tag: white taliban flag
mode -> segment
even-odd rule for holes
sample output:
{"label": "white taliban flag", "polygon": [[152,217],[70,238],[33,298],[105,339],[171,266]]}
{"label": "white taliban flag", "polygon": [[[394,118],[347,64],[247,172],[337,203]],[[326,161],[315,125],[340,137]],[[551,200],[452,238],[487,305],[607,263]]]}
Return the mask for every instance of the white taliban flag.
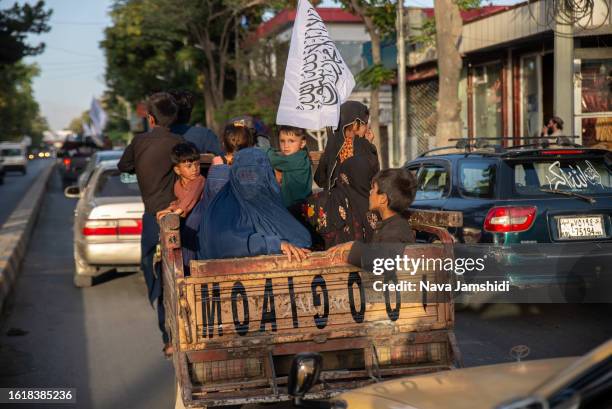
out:
{"label": "white taliban flag", "polygon": [[319,129],[329,126],[336,128],[339,121],[340,105],[347,100],[355,85],[354,77],[330,37],[327,29],[318,13],[307,0],[299,0],[297,13],[293,29],[282,94],[276,121],[277,125],[289,125],[307,129]]}
{"label": "white taliban flag", "polygon": [[97,99],[93,98],[91,104],[89,115],[91,121],[91,128],[92,134],[91,136],[95,143],[101,146],[104,144],[102,136],[108,120],[108,116]]}

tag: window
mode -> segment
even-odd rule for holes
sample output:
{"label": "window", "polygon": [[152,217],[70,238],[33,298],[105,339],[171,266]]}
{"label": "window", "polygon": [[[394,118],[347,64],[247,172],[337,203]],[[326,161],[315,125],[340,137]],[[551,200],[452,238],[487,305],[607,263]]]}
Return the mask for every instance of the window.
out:
{"label": "window", "polygon": [[542,114],[539,74],[540,70],[539,65],[539,56],[530,56],[522,59],[521,91],[522,95],[522,110],[523,136],[538,136],[542,126],[541,119],[541,112]]}
{"label": "window", "polygon": [[5,156],[22,156],[23,154],[23,152],[19,149],[2,149],[2,155]]}
{"label": "window", "polygon": [[362,58],[363,50],[363,42],[353,41],[336,41],[336,46],[342,57],[349,68],[353,75],[356,75],[365,68],[364,62]]}
{"label": "window", "polygon": [[415,200],[429,200],[442,198],[446,192],[449,184],[449,179],[447,170],[443,166],[437,165],[426,165],[418,172],[417,183],[417,190]]}
{"label": "window", "polygon": [[496,171],[496,167],[494,163],[486,162],[469,162],[465,161],[460,164],[459,175],[460,173],[460,190],[462,195],[477,198],[493,198],[494,192]]}
{"label": "window", "polygon": [[581,81],[581,97],[582,113],[608,112],[612,110],[612,59],[603,59],[601,60],[583,60],[580,67]]}
{"label": "window", "polygon": [[473,99],[474,115],[474,133],[476,137],[501,137],[503,132],[502,103],[502,79],[501,77],[502,63],[495,63],[476,67],[473,69],[473,89],[474,95]]}
{"label": "window", "polygon": [[121,177],[121,172],[118,170],[110,170],[101,174],[95,188],[95,197],[113,197],[136,196],[140,196],[140,192],[136,180]]}
{"label": "window", "polygon": [[517,193],[529,195],[542,195],[541,189],[549,189],[567,191],[586,194],[609,194],[612,189],[612,168],[605,162],[604,158],[594,158],[590,159],[566,159],[554,161],[534,161],[514,164],[514,188]]}

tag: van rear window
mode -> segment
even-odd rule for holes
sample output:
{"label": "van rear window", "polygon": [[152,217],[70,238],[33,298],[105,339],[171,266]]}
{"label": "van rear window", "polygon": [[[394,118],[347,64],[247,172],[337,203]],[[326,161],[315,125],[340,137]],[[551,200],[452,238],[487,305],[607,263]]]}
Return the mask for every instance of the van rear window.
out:
{"label": "van rear window", "polygon": [[589,194],[599,194],[612,193],[612,166],[606,162],[605,157],[584,159],[573,158],[554,160],[539,160],[512,164],[514,180],[514,189],[516,193],[528,195],[542,194],[541,189],[547,189]]}
{"label": "van rear window", "polygon": [[110,170],[102,173],[99,178],[95,188],[94,197],[115,197],[136,196],[140,196],[140,191],[137,182],[129,179],[121,178],[121,172],[118,170]]}
{"label": "van rear window", "polygon": [[3,156],[22,156],[25,154],[19,149],[2,149],[2,151],[1,152]]}

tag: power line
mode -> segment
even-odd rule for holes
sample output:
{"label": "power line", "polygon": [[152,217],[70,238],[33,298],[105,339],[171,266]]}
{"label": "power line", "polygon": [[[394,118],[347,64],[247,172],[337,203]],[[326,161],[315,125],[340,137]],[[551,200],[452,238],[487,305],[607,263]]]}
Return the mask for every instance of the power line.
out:
{"label": "power line", "polygon": [[90,54],[83,53],[59,47],[50,46],[46,46],[46,48],[53,50],[61,51],[70,54],[80,56],[95,58],[99,58],[99,56],[97,56]]}
{"label": "power line", "polygon": [[109,22],[99,22],[89,21],[91,22],[83,21],[51,21],[50,24],[53,25],[63,25],[84,26],[103,26],[103,27],[107,26],[111,23]]}

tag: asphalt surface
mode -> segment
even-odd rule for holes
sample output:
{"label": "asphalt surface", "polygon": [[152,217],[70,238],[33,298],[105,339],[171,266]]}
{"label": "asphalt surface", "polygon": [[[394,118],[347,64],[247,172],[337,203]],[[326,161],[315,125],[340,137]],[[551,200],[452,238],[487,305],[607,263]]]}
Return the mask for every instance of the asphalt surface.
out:
{"label": "asphalt surface", "polygon": [[[77,387],[77,408],[172,408],[174,400],[174,375],[171,363],[163,359],[161,352],[161,339],[157,328],[155,314],[146,299],[144,282],[139,274],[107,277],[106,281],[86,289],[78,289],[72,286],[73,265],[72,250],[72,213],[76,201],[63,198],[58,174],[52,177],[23,267],[22,273],[4,314],[0,319],[0,387]],[[508,352],[513,345],[525,344],[532,350],[529,359],[581,355],[612,336],[612,305],[507,305],[487,305],[458,312],[456,318],[456,333],[466,366],[470,366],[513,361]],[[291,407],[284,403],[264,408]],[[36,408],[53,407],[39,404],[30,407]],[[29,405],[14,406],[23,409]]]}
{"label": "asphalt surface", "polygon": [[[77,389],[77,408],[153,408],[171,408],[174,403],[174,374],[171,363],[163,358],[161,337],[157,327],[156,314],[147,300],[144,282],[139,275],[119,276],[87,289],[76,289],[72,283],[73,268],[72,223],[75,201],[63,198],[59,176],[55,173],[50,180],[49,191],[45,196],[38,222],[23,265],[22,271],[0,324],[0,387],[71,387]],[[37,404],[34,408],[57,407]],[[14,405],[23,409],[29,405]]]}
{"label": "asphalt surface", "polygon": [[6,172],[4,179],[4,184],[0,185],[0,226],[4,223],[19,202],[36,179],[42,170],[53,164],[55,159],[41,159],[37,160],[29,161],[27,169],[27,174],[23,175],[19,172]]}

